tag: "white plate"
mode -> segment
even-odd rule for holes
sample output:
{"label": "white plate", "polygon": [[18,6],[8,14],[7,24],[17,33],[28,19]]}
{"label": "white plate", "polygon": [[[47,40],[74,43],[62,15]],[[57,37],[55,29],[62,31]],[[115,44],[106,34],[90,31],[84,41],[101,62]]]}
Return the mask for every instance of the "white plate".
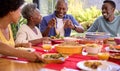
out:
{"label": "white plate", "polygon": [[110,62],[106,61],[96,60],[87,60],[87,61],[94,62],[94,61],[101,62],[103,64],[101,65],[96,69],[93,69],[85,66],[84,64],[86,61],[82,61],[77,63],[77,67],[84,70],[91,71],[120,71],[120,65]]}
{"label": "white plate", "polygon": [[120,53],[120,50],[112,49],[109,48],[111,47],[106,47],[105,50],[108,51],[112,52],[116,52]]}

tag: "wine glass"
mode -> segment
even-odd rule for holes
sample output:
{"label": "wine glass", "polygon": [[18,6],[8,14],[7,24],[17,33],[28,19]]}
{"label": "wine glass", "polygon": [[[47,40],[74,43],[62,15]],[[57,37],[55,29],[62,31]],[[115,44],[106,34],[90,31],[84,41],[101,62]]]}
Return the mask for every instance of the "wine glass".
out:
{"label": "wine glass", "polygon": [[43,45],[42,46],[45,52],[49,52],[49,51],[52,47],[51,42],[52,41],[47,40],[43,41]]}

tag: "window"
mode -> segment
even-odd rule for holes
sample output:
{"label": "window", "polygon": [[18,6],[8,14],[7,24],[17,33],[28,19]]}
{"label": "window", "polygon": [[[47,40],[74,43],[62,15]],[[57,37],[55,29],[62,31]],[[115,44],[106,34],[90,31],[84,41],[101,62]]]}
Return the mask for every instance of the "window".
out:
{"label": "window", "polygon": [[53,13],[53,12],[55,8],[55,4],[56,0],[39,0],[39,8],[42,16],[43,16]]}
{"label": "window", "polygon": [[33,0],[25,0],[25,2],[29,2],[27,3],[33,2]]}

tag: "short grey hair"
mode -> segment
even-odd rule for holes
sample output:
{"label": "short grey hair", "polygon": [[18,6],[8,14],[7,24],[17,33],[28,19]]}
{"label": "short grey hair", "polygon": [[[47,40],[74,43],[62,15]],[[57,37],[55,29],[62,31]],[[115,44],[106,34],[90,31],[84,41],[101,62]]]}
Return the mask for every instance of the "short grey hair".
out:
{"label": "short grey hair", "polygon": [[68,6],[68,0],[56,0],[56,7],[58,3],[63,2],[67,5],[65,6]]}
{"label": "short grey hair", "polygon": [[21,12],[23,17],[27,19],[28,21],[32,15],[33,15],[34,11],[37,7],[37,4],[33,3],[29,3],[27,4],[23,7]]}

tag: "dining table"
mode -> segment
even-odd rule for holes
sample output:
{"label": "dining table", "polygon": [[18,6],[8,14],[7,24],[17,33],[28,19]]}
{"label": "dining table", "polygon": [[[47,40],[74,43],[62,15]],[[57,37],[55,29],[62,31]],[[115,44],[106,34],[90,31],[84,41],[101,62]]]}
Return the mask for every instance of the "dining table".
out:
{"label": "dining table", "polygon": [[[49,63],[49,64],[42,62],[37,62],[39,63],[35,62],[30,62],[26,60],[21,58],[7,57],[8,56],[4,57],[0,57],[0,71],[85,71],[77,67],[77,63],[81,61],[88,60],[99,60],[97,56],[98,55],[90,55],[76,54],[72,54],[74,55],[69,55],[68,59],[67,57],[66,60],[62,63],[58,64],[54,63]],[[34,48],[36,52],[39,52],[44,54],[45,52],[43,48],[41,48],[41,43],[39,46],[39,44],[35,46],[32,47]],[[111,59],[107,60],[116,64],[120,65],[120,61]],[[54,47],[53,49],[52,49],[48,52],[46,53],[57,53]],[[105,45],[102,47],[106,47],[108,45]],[[119,69],[118,71],[120,71]]]}
{"label": "dining table", "polygon": [[0,58],[0,71],[40,71],[40,69],[44,67],[45,64],[43,63],[34,63],[25,61],[15,60],[3,58]]}

